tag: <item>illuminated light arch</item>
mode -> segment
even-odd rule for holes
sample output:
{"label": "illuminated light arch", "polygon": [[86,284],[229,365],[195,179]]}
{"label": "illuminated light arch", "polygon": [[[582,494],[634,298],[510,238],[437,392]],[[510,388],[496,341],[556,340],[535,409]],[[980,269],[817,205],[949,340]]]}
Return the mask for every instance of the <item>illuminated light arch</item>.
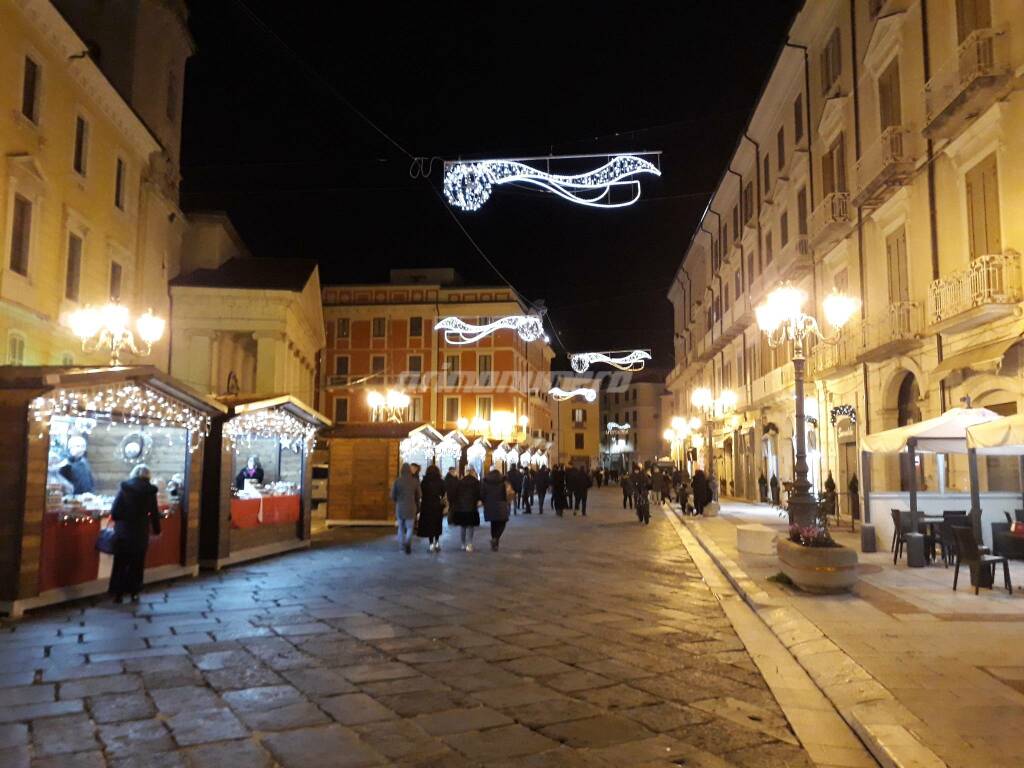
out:
{"label": "illuminated light arch", "polygon": [[445,342],[454,345],[462,345],[474,343],[499,330],[507,329],[515,330],[523,341],[530,342],[540,339],[549,341],[544,331],[542,318],[537,315],[513,315],[501,318],[484,325],[476,325],[468,323],[457,317],[445,317],[435,324],[434,329],[445,331]]}
{"label": "illuminated light arch", "polygon": [[[636,155],[616,155],[595,170],[579,174],[552,174],[515,159],[446,162],[443,186],[444,194],[450,205],[465,211],[478,211],[491,196],[494,186],[514,183],[530,185],[552,193],[570,202],[596,208],[617,208],[631,205],[639,199],[641,191],[640,181],[634,177],[640,174],[662,175],[660,169],[649,161]],[[611,202],[611,191],[616,188],[629,188],[632,196],[627,200]],[[528,160],[542,160],[579,159],[566,157],[524,158]]]}
{"label": "illuminated light arch", "polygon": [[638,371],[643,370],[646,361],[651,359],[651,353],[647,350],[638,349],[627,352],[597,352],[575,353],[569,356],[571,367],[578,373],[582,373],[588,370],[590,366],[596,363],[603,363],[624,371]]}
{"label": "illuminated light arch", "polygon": [[547,392],[555,401],[563,401],[571,399],[578,396],[583,398],[588,402],[594,402],[597,398],[597,393],[595,389],[583,387],[568,391],[558,387],[553,387]]}

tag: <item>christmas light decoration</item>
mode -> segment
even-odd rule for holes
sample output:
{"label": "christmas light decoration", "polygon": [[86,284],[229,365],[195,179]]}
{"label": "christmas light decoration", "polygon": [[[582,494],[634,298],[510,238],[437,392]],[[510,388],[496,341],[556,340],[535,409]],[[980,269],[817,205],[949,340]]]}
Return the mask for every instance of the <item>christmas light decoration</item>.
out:
{"label": "christmas light decoration", "polygon": [[831,425],[835,425],[839,418],[844,416],[848,418],[851,424],[857,424],[857,416],[855,406],[848,404],[832,407],[830,414]]}
{"label": "christmas light decoration", "polygon": [[548,393],[555,401],[563,401],[571,399],[578,396],[582,397],[588,402],[594,402],[597,397],[597,393],[594,389],[583,387],[568,391],[556,386],[551,388]]}
{"label": "christmas light decoration", "polygon": [[307,453],[311,448],[318,430],[317,426],[301,420],[285,411],[273,408],[239,414],[225,423],[223,433],[231,448],[237,453],[244,448],[251,447],[253,440],[266,439],[279,440],[285,449],[300,449]]}
{"label": "christmas light decoration", "polygon": [[376,422],[383,421],[398,422],[402,421],[406,410],[409,406],[411,401],[409,396],[397,390],[390,389],[383,394],[375,390],[368,390],[367,395],[367,403],[371,410],[371,421]]}
{"label": "christmas light decoration", "polygon": [[628,423],[621,424],[614,422],[608,422],[606,428],[606,432],[623,432],[631,430],[631,425]]}
{"label": "christmas light decoration", "polygon": [[536,315],[513,315],[501,318],[484,325],[474,325],[455,317],[446,317],[436,323],[433,329],[445,331],[445,342],[452,345],[462,345],[474,343],[498,330],[507,329],[515,330],[523,341],[531,342],[542,338],[545,342],[549,339],[544,331],[542,318]]}
{"label": "christmas light decoration", "polygon": [[627,352],[612,351],[604,352],[573,353],[569,356],[571,367],[578,373],[582,373],[588,370],[590,366],[596,363],[604,363],[623,371],[639,371],[644,369],[645,361],[651,359],[650,351],[637,349]]}
{"label": "christmas light decoration", "polygon": [[402,463],[417,464],[421,467],[429,466],[433,461],[435,454],[435,448],[433,442],[422,432],[416,432],[412,433],[400,442],[399,448]]}
{"label": "christmas light decoration", "polygon": [[[568,201],[586,206],[602,208],[616,208],[631,205],[639,199],[641,191],[640,181],[634,177],[640,174],[661,175],[660,169],[649,161],[634,155],[619,155],[612,158],[595,170],[580,174],[570,175],[554,174],[540,170],[518,160],[500,160],[458,161],[446,163],[443,187],[445,197],[452,206],[467,211],[478,211],[491,196],[494,186],[506,184],[527,184],[552,193]],[[610,195],[613,189],[622,187],[630,189],[630,199],[613,202]],[[533,158],[547,160],[570,159],[553,157],[549,158]]]}
{"label": "christmas light decoration", "polygon": [[182,428],[189,431],[189,452],[195,451],[210,431],[211,421],[209,416],[184,404],[175,401],[149,388],[133,384],[126,384],[121,386],[78,391],[59,390],[53,395],[36,397],[31,404],[34,421],[38,423],[48,422],[55,417],[63,417],[117,421],[125,425],[140,426],[144,425]]}

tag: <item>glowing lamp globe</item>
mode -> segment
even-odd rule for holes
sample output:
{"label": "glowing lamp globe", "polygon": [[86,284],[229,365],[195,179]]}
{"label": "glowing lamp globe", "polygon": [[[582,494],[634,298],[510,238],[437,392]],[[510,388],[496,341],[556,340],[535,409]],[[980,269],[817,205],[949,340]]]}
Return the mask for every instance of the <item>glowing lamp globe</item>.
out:
{"label": "glowing lamp globe", "polygon": [[701,419],[697,417],[692,417],[689,421],[689,425],[692,430],[696,431],[701,429],[703,424]]}
{"label": "glowing lamp globe", "polygon": [[165,330],[165,320],[154,315],[151,308],[137,319],[136,326],[140,337],[145,343],[150,345],[154,344],[162,338]]}
{"label": "glowing lamp globe", "polygon": [[677,432],[681,432],[687,430],[688,426],[686,420],[681,417],[677,416],[671,419],[671,428]]}
{"label": "glowing lamp globe", "polygon": [[381,408],[385,403],[385,399],[382,394],[374,390],[367,391],[367,404],[370,408],[375,409]]}
{"label": "glowing lamp globe", "polygon": [[99,311],[91,307],[86,307],[72,312],[68,319],[68,323],[72,332],[83,341],[90,339],[98,333],[102,325],[102,321]]}
{"label": "glowing lamp globe", "polygon": [[518,420],[518,425],[524,429],[528,427],[529,423],[529,419],[527,415],[521,415]]}
{"label": "glowing lamp globe", "polygon": [[841,293],[835,289],[823,300],[823,308],[827,322],[834,328],[839,329],[846,325],[857,309],[858,303],[855,298]]}
{"label": "glowing lamp globe", "polygon": [[720,400],[726,410],[730,410],[735,408],[738,402],[738,396],[736,392],[728,389],[721,391]]}
{"label": "glowing lamp globe", "polygon": [[692,443],[695,448],[699,450],[699,449],[703,448],[705,440],[703,436],[699,434],[694,434],[691,438]]}
{"label": "glowing lamp globe", "polygon": [[663,433],[663,437],[665,441],[670,442],[675,442],[677,438],[676,432],[672,429],[665,429]]}
{"label": "glowing lamp globe", "polygon": [[695,390],[694,391],[691,396],[691,401],[694,406],[701,409],[706,409],[712,404],[713,398],[710,388],[702,387]]}
{"label": "glowing lamp globe", "polygon": [[121,335],[128,329],[129,323],[129,312],[127,308],[115,302],[111,302],[106,305],[100,310],[101,322],[111,333]]}

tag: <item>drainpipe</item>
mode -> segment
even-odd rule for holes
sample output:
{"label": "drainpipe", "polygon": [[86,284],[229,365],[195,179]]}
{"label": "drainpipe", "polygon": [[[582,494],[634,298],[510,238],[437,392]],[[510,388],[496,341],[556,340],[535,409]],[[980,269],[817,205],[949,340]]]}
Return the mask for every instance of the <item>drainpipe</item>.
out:
{"label": "drainpipe", "polygon": [[[811,132],[812,128],[811,117],[812,112],[811,91],[809,69],[809,51],[807,46],[787,41],[784,45],[801,51],[804,59],[804,103],[805,135],[807,140],[808,170],[808,209],[807,214],[809,218],[815,199],[813,154],[811,150]],[[812,287],[814,307],[818,307],[817,296],[817,265],[812,255]]]}
{"label": "drainpipe", "polygon": [[[743,137],[754,145],[755,149],[755,178],[754,182],[756,189],[756,212],[751,212],[755,217],[755,221],[757,236],[757,244],[758,272],[760,273],[764,267],[762,251],[762,236],[760,216],[762,206],[761,191],[761,164],[759,143],[750,137],[749,133],[744,132]],[[742,210],[742,189],[741,191],[741,212]]]}

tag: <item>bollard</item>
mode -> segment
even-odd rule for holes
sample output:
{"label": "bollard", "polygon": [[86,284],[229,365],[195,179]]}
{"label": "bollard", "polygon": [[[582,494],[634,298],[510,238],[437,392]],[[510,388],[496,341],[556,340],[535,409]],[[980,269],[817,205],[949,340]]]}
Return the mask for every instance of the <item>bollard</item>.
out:
{"label": "bollard", "polygon": [[861,527],[861,551],[864,553],[872,553],[877,551],[875,528],[874,524],[863,524]]}
{"label": "bollard", "polygon": [[908,533],[904,535],[906,543],[907,566],[915,569],[926,566],[924,540],[924,535],[919,533]]}

